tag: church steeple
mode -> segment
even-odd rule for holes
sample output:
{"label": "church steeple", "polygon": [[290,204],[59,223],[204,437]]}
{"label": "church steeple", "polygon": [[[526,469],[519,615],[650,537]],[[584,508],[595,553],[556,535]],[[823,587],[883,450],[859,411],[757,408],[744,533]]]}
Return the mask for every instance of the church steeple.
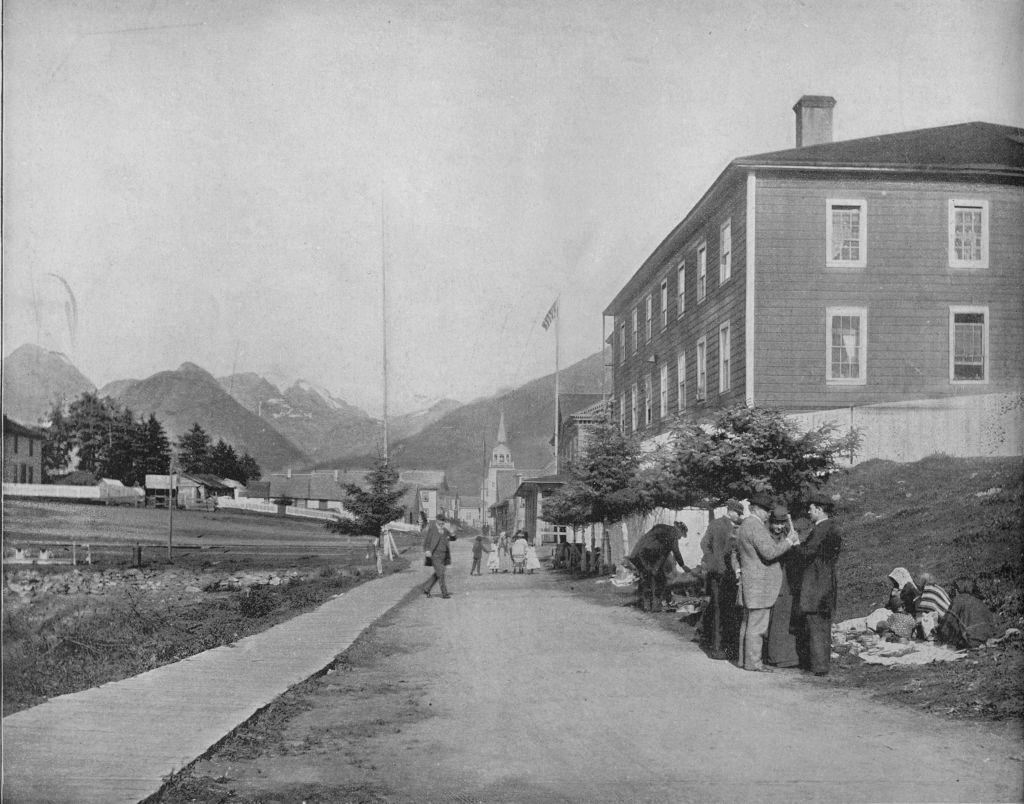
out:
{"label": "church steeple", "polygon": [[507,445],[507,438],[503,408],[500,414],[496,443],[492,451],[490,466],[492,468],[498,467],[503,468],[514,468],[511,453]]}

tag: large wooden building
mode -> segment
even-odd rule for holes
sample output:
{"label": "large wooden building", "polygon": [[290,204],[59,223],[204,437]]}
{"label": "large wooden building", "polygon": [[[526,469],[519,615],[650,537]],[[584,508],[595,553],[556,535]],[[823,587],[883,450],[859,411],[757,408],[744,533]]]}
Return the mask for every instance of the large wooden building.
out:
{"label": "large wooden building", "polygon": [[806,96],[797,103],[797,148],[735,159],[622,288],[604,314],[613,318],[614,414],[624,431],[655,437],[679,418],[699,417],[714,409],[742,403],[796,412],[1021,391],[1024,366],[1024,129],[975,122],[832,143],[832,97]]}

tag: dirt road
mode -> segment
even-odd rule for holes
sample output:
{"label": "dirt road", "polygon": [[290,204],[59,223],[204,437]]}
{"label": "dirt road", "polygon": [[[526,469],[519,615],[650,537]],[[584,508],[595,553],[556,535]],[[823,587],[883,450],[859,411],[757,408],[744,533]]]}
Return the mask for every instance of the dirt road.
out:
{"label": "dirt road", "polygon": [[327,674],[288,694],[248,736],[244,732],[197,765],[175,794],[193,800],[260,801],[515,801],[519,802],[670,801],[1008,801],[1022,799],[1022,745],[1019,725],[950,723],[900,707],[886,708],[859,695],[789,673],[755,674],[709,659],[692,644],[652,623],[651,617],[629,607],[600,607],[572,593],[566,578],[552,574],[468,576],[468,544],[458,543],[450,601],[416,594],[380,622]]}

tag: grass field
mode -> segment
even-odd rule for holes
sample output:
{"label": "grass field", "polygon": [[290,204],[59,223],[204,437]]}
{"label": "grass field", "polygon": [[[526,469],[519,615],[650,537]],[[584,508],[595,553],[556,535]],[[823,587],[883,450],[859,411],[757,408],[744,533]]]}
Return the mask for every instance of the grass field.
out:
{"label": "grass field", "polygon": [[[6,715],[56,696],[116,680],[249,636],[320,605],[335,594],[377,577],[370,539],[329,534],[321,523],[232,511],[175,511],[173,550],[167,551],[168,511],[160,510],[4,500],[4,558],[11,548],[57,548],[57,555],[70,555],[70,544],[88,545],[94,563],[75,567],[59,564],[33,566],[5,563],[3,630],[3,710]],[[224,590],[219,582],[242,573],[278,577],[281,585]],[[402,556],[384,566],[386,573],[405,568],[409,563]],[[142,568],[132,568],[135,544],[142,546]],[[397,543],[401,551],[414,541],[407,537]]]}

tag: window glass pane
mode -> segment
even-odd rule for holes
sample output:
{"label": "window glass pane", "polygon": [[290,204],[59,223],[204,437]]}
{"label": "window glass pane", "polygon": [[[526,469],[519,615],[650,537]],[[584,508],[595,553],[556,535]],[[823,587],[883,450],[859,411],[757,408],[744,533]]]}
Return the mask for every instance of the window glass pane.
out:
{"label": "window glass pane", "polygon": [[984,313],[955,313],[954,318],[954,359],[953,380],[985,380],[984,332]]}
{"label": "window glass pane", "polygon": [[860,208],[853,206],[833,206],[832,211],[832,237],[831,252],[833,260],[855,261],[860,259]]}
{"label": "window glass pane", "polygon": [[955,212],[954,233],[954,247],[958,260],[982,260],[982,210],[978,208],[958,207]]}
{"label": "window glass pane", "polygon": [[860,320],[858,316],[837,315],[832,317],[831,330],[831,378],[836,379],[847,379],[860,378]]}

